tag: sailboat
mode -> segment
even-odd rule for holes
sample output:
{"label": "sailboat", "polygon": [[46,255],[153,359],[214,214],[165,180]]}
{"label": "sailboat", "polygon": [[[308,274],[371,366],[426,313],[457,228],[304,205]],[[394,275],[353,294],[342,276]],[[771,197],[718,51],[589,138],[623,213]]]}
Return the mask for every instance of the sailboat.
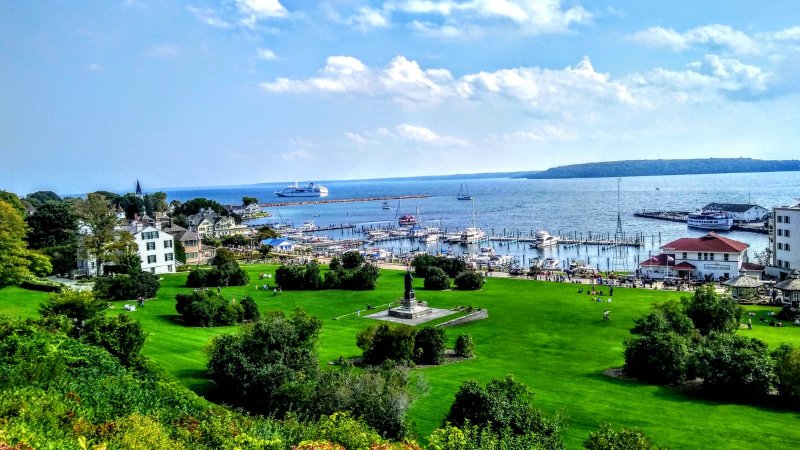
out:
{"label": "sailboat", "polygon": [[475,226],[475,221],[474,217],[475,213],[474,206],[474,199],[472,199],[472,226],[465,228],[461,235],[461,240],[460,238],[462,244],[471,244],[479,242],[486,238],[486,233],[482,230]]}
{"label": "sailboat", "polygon": [[460,189],[457,198],[459,200],[473,200],[473,198],[469,193],[468,188],[468,184],[466,190],[464,190],[464,184],[460,185]]}

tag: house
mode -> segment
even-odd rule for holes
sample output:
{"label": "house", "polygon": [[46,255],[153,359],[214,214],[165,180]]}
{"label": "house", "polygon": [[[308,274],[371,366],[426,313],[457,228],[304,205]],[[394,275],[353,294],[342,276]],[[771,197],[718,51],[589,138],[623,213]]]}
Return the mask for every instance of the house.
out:
{"label": "house", "polygon": [[186,264],[201,264],[206,260],[203,257],[203,250],[202,243],[197,233],[177,225],[168,222],[167,225],[162,227],[163,231],[172,235],[176,242],[180,242],[184,249],[185,255],[185,261],[181,261]]}
{"label": "house", "polygon": [[667,277],[710,279],[730,278],[740,272],[746,261],[748,244],[721,236],[712,232],[707,235],[697,238],[681,238],[661,246],[661,254],[653,256],[640,264],[640,273],[650,278],[661,279]]}
{"label": "house", "polygon": [[289,253],[295,251],[296,245],[292,241],[282,238],[272,238],[260,241],[262,245],[266,245],[272,247],[274,251],[279,252],[284,252]]}
{"label": "house", "polygon": [[267,216],[270,215],[263,211],[260,205],[256,203],[253,203],[245,206],[233,205],[225,205],[224,208],[232,214],[236,214],[245,219]]}
{"label": "house", "polygon": [[175,256],[174,239],[172,235],[161,230],[160,224],[155,225],[133,221],[127,230],[133,235],[134,241],[138,247],[138,252],[142,261],[142,270],[155,274],[167,273],[171,273],[175,272]]}
{"label": "house", "polygon": [[781,280],[787,279],[794,270],[800,268],[800,204],[792,206],[777,207],[773,209],[769,222],[770,227],[768,252],[770,256],[770,262],[766,270],[768,276]]}
{"label": "house", "polygon": [[248,235],[252,232],[249,227],[236,223],[234,218],[230,216],[222,216],[209,209],[204,209],[197,213],[186,218],[190,228],[195,230],[200,238],[207,237],[218,238],[240,234],[243,235]]}
{"label": "house", "polygon": [[720,211],[725,212],[736,222],[752,222],[764,220],[769,213],[767,209],[757,205],[745,204],[715,203],[710,203],[702,208],[703,211]]}

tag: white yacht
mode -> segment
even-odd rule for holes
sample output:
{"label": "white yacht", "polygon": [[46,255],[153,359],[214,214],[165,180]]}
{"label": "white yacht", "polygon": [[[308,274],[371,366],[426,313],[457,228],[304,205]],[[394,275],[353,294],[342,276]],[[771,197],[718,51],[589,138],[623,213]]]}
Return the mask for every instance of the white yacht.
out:
{"label": "white yacht", "polygon": [[542,267],[543,270],[549,271],[558,270],[560,267],[560,261],[555,258],[549,257],[544,260]]}
{"label": "white yacht", "polygon": [[460,236],[460,242],[463,244],[471,244],[476,243],[485,239],[486,235],[480,228],[474,227],[467,227],[462,232]]}
{"label": "white yacht", "polygon": [[280,197],[324,197],[328,195],[328,190],[325,186],[318,185],[312,182],[305,186],[301,186],[296,182],[287,186],[282,190],[273,192]]}
{"label": "white yacht", "polygon": [[558,237],[550,235],[546,230],[540,230],[535,234],[535,238],[534,242],[530,244],[530,248],[535,249],[547,248],[552,247],[557,245],[559,241]]}

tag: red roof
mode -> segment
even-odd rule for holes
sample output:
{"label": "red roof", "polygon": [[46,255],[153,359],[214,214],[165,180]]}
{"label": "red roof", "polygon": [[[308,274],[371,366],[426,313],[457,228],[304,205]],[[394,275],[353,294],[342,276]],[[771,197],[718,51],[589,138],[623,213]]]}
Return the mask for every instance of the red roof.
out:
{"label": "red roof", "polygon": [[682,238],[671,242],[661,247],[663,249],[686,252],[716,252],[720,253],[727,252],[733,252],[740,253],[746,250],[749,246],[748,244],[721,236],[711,231],[708,235],[698,238]]}
{"label": "red roof", "polygon": [[742,264],[742,269],[743,269],[747,271],[763,271],[765,270],[765,266],[755,263],[746,262]]}
{"label": "red roof", "polygon": [[640,263],[640,266],[674,266],[675,263],[674,258],[672,255],[663,254],[659,254],[652,257],[647,260]]}
{"label": "red roof", "polygon": [[692,270],[696,269],[696,266],[684,261],[674,266],[675,269],[680,270]]}

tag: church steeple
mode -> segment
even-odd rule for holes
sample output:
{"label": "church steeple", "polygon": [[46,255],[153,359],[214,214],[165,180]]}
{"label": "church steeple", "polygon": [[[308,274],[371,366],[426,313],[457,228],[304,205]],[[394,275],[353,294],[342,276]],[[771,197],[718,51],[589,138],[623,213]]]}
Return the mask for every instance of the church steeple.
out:
{"label": "church steeple", "polygon": [[143,198],[143,193],[140,185],[139,180],[137,180],[136,185],[136,189],[135,193],[136,197],[141,198]]}

